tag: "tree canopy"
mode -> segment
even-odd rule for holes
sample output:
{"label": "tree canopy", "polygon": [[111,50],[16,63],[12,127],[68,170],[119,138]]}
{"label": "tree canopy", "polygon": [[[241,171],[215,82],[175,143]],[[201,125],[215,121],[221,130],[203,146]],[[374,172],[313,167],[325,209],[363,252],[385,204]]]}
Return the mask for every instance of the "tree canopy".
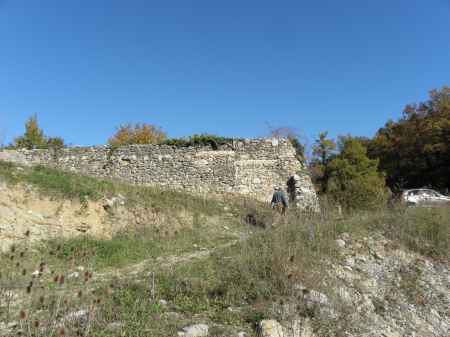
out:
{"label": "tree canopy", "polygon": [[16,138],[13,143],[13,147],[19,148],[34,149],[59,148],[64,147],[64,140],[60,137],[47,137],[39,126],[38,120],[36,114],[35,114],[29,118],[25,124],[25,132],[23,135]]}
{"label": "tree canopy", "polygon": [[326,169],[327,173],[326,192],[333,200],[337,202],[346,209],[368,209],[376,207],[385,203],[387,199],[387,193],[384,176],[378,170],[378,160],[369,159],[367,156],[367,150],[359,140],[349,137],[345,137],[340,140],[341,146],[341,150],[339,154],[328,162]]}
{"label": "tree canopy", "polygon": [[416,104],[407,105],[401,118],[397,121],[388,121],[384,127],[380,129],[372,140],[367,143],[369,157],[379,159],[381,170],[387,173],[387,184],[394,188],[415,188],[427,186],[443,190],[450,188],[450,87],[446,86],[439,90],[432,90],[427,101]]}
{"label": "tree canopy", "polygon": [[144,123],[140,124],[140,123],[133,124],[129,123],[130,124],[125,124],[118,127],[116,132],[108,141],[109,144],[114,147],[136,144],[157,144],[161,143],[166,140],[167,137],[165,132],[160,128],[156,126],[150,124]]}

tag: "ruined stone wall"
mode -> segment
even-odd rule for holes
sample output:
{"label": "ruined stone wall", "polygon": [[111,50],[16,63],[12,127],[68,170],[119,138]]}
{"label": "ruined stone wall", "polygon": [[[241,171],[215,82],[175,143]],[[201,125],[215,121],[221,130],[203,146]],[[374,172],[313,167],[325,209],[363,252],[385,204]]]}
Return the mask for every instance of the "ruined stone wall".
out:
{"label": "ruined stone wall", "polygon": [[90,147],[77,147],[62,149],[58,151],[46,150],[8,150],[0,151],[0,159],[30,164],[41,164],[96,177],[117,179],[139,185],[158,186],[173,189],[184,190],[198,194],[217,194],[232,193],[248,195],[263,201],[269,201],[275,184],[287,189],[287,182],[295,175],[297,189],[302,195],[292,196],[299,201],[300,207],[315,206],[316,198],[311,181],[303,165],[296,157],[295,150],[289,141],[284,139],[260,139],[236,141],[214,149],[210,146],[181,147],[165,145],[135,145],[123,147],[112,150],[106,146]]}

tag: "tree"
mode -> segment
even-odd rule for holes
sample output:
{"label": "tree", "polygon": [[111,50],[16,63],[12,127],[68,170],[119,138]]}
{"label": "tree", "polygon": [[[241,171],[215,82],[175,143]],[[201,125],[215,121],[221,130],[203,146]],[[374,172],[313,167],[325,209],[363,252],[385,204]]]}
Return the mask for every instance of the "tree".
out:
{"label": "tree", "polygon": [[328,161],[335,155],[336,145],[335,141],[327,138],[328,132],[320,132],[315,142],[313,148],[313,157],[311,161],[309,166],[312,178],[318,192],[324,192],[328,180],[326,167],[327,168]]}
{"label": "tree", "polygon": [[427,101],[416,104],[407,105],[404,110],[402,118],[397,121],[388,121],[384,127],[378,130],[377,134],[368,144],[368,152],[370,157],[379,159],[381,169],[386,172],[388,185],[393,188],[414,188],[428,186],[443,190],[450,188],[450,87],[445,86],[439,90],[432,90]]}
{"label": "tree", "polygon": [[341,152],[334,158],[329,161],[326,168],[328,178],[326,186],[326,192],[331,199],[338,203],[345,209],[370,209],[384,204],[387,199],[387,191],[384,177],[378,170],[378,160],[372,160],[367,157],[367,150],[359,140],[349,137],[340,139],[341,148]]}
{"label": "tree", "polygon": [[109,144],[114,147],[136,144],[158,144],[163,142],[167,137],[165,132],[160,128],[156,126],[150,124],[142,123],[133,124],[129,123],[118,127],[116,132],[108,141]]}
{"label": "tree", "polygon": [[313,147],[313,153],[314,159],[318,161],[320,164],[326,166],[327,162],[331,157],[333,155],[336,148],[336,144],[334,140],[327,138],[329,132],[325,131],[326,132],[320,132],[318,138],[317,138]]}
{"label": "tree", "polygon": [[17,137],[14,141],[14,146],[18,148],[25,148],[29,149],[40,148],[47,148],[47,139],[43,131],[39,126],[36,114],[29,118],[25,125],[25,132],[23,136]]}

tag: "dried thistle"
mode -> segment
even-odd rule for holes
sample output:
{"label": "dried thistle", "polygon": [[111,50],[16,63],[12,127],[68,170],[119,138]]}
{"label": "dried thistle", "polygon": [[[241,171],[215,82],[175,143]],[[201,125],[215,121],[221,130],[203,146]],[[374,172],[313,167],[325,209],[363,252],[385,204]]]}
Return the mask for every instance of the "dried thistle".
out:
{"label": "dried thistle", "polygon": [[26,252],[20,252],[19,256],[22,258],[24,257],[25,253]]}
{"label": "dried thistle", "polygon": [[58,336],[65,336],[65,330],[62,326],[58,331]]}
{"label": "dried thistle", "polygon": [[23,310],[21,310],[19,316],[19,317],[21,320],[25,320],[27,316],[25,311]]}
{"label": "dried thistle", "polygon": [[81,298],[83,294],[81,290],[79,290],[77,294],[77,297],[80,298]]}
{"label": "dried thistle", "polygon": [[53,283],[58,283],[59,279],[59,275],[56,275],[53,280],[55,282]]}
{"label": "dried thistle", "polygon": [[23,269],[21,273],[23,277],[24,276],[26,275],[26,269]]}
{"label": "dried thistle", "polygon": [[65,281],[65,279],[64,275],[60,275],[59,280],[59,285],[63,285]]}
{"label": "dried thistle", "polygon": [[12,251],[10,252],[14,254],[16,250],[16,246],[15,245],[11,245],[10,250]]}
{"label": "dried thistle", "polygon": [[34,328],[39,328],[40,323],[39,322],[38,320],[35,320],[33,323]]}
{"label": "dried thistle", "polygon": [[28,230],[24,233],[26,237],[29,237],[30,235],[30,230]]}

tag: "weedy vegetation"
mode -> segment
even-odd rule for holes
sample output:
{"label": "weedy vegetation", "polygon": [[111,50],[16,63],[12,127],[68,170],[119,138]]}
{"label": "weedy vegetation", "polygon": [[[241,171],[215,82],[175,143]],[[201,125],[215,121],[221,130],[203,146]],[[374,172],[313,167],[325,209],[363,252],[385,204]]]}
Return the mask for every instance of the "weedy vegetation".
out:
{"label": "weedy vegetation", "polygon": [[[321,321],[314,307],[308,306],[302,300],[311,288],[333,297],[331,280],[327,276],[329,263],[341,258],[335,241],[343,232],[359,238],[377,231],[400,246],[446,262],[450,253],[450,213],[448,209],[428,209],[395,207],[366,211],[355,211],[342,215],[325,205],[320,213],[308,213],[290,210],[284,218],[262,204],[249,200],[209,200],[177,192],[129,186],[66,173],[42,167],[23,168],[0,162],[0,178],[10,184],[31,184],[45,194],[61,198],[83,198],[96,199],[121,193],[132,203],[141,203],[150,209],[157,209],[167,213],[180,208],[191,211],[195,223],[191,229],[182,231],[171,237],[157,236],[143,229],[116,234],[111,240],[99,240],[85,235],[74,238],[53,240],[32,245],[25,242],[0,255],[0,328],[3,334],[14,336],[175,336],[181,327],[196,322],[209,322],[213,337],[230,333],[227,327],[237,327],[251,336],[256,334],[254,327],[263,318],[287,318],[277,309],[296,298],[294,313],[311,320],[315,328],[321,335],[336,336],[344,329],[346,314],[352,309],[343,307],[341,316],[335,321]],[[416,302],[422,299],[414,287],[416,275],[409,273],[402,284]],[[206,221],[217,216],[220,221]]]}

